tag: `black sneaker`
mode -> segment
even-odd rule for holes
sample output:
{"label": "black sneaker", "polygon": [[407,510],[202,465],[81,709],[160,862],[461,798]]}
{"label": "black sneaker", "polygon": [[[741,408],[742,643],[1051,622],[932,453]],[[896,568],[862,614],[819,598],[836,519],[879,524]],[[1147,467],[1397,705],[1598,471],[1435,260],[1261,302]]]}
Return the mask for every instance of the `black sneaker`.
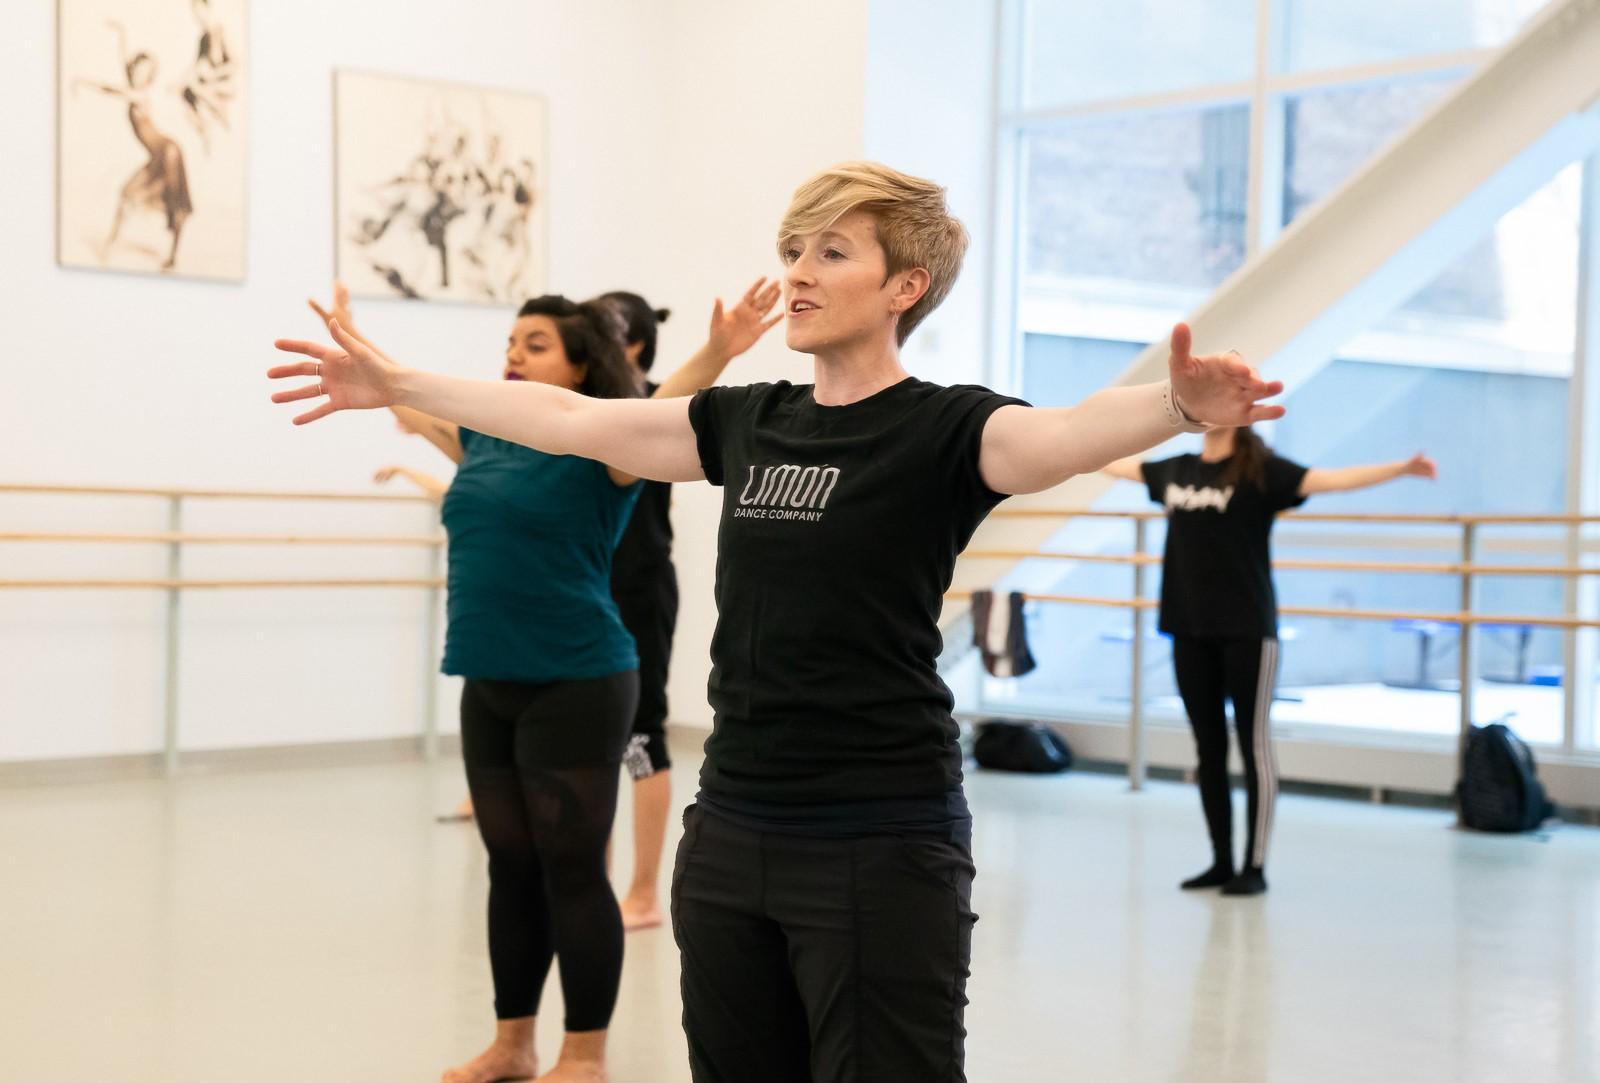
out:
{"label": "black sneaker", "polygon": [[1268,886],[1262,870],[1258,868],[1249,868],[1233,878],[1222,887],[1221,894],[1229,896],[1252,896],[1265,893]]}
{"label": "black sneaker", "polygon": [[1179,887],[1183,890],[1193,890],[1222,887],[1235,879],[1235,874],[1232,865],[1218,863],[1200,874],[1182,882]]}

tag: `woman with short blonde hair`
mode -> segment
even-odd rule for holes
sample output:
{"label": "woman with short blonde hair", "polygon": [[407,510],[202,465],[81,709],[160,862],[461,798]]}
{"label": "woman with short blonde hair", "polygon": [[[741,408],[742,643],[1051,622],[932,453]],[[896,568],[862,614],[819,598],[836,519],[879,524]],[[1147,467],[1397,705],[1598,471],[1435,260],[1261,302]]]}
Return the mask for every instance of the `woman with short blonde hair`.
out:
{"label": "woman with short blonde hair", "polygon": [[951,694],[937,675],[938,617],[957,556],[987,513],[1010,494],[1039,491],[1207,423],[1237,425],[1283,413],[1257,401],[1279,392],[1234,355],[1192,356],[1187,327],[1173,329],[1169,381],[1100,391],[1073,408],[1037,409],[977,386],[944,387],[913,378],[900,363],[900,346],[951,289],[966,248],[966,231],[948,211],[941,187],[875,163],[844,163],[802,184],[779,229],[788,347],[813,358],[814,383],[710,388],[685,401],[599,401],[537,385],[504,386],[446,377],[394,364],[330,324],[336,345],[280,341],[280,348],[306,357],[268,374],[315,380],[274,400],[325,399],[296,422],[399,402],[553,453],[590,456],[648,478],[723,486],[709,698],[716,717],[674,872],[672,920],[682,960],[684,1021],[694,1079],[704,1081],[964,1080],[963,1012],[973,926],[971,836]]}

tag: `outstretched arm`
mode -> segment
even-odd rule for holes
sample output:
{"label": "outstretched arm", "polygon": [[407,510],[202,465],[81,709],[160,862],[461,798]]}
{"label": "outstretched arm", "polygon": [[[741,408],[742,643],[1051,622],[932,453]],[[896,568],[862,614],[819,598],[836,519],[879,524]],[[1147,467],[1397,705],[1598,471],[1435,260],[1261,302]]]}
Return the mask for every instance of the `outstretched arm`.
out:
{"label": "outstretched arm", "polygon": [[[763,335],[783,318],[782,311],[768,319],[766,315],[778,301],[782,289],[776,281],[769,283],[764,275],[752,284],[734,308],[725,310],[721,298],[715,300],[706,343],[656,389],[651,398],[657,401],[689,396],[716,383],[731,360],[750,349]],[[608,473],[616,485],[629,485],[641,476],[612,465]]]}
{"label": "outstretched arm", "polygon": [[1007,405],[994,412],[983,432],[980,468],[986,484],[997,492],[1012,494],[1035,492],[1053,487],[1072,476],[1104,469],[1107,465],[1157,446],[1178,432],[1219,425],[1238,426],[1283,416],[1283,407],[1260,405],[1261,400],[1282,392],[1282,383],[1265,381],[1235,353],[1192,356],[1189,327],[1180,323],[1173,328],[1168,382],[1102,389],[1074,407],[1043,409]]}
{"label": "outstretched arm", "polygon": [[706,344],[658,387],[651,398],[664,399],[690,395],[717,382],[728,363],[751,348],[762,336],[783,318],[782,311],[770,318],[766,316],[777,302],[782,289],[777,281],[769,282],[764,276],[752,284],[736,305],[726,311],[720,298],[715,300]]}
{"label": "outstretched arm", "polygon": [[[464,450],[460,439],[459,426],[402,406],[392,405],[391,409],[404,431],[421,436],[437,448],[454,463],[460,463],[464,457]],[[381,355],[381,351],[354,327],[348,288],[341,282],[335,281],[332,308],[324,308],[313,299],[308,299],[308,304],[326,326],[332,320],[337,319],[350,335]]]}
{"label": "outstretched arm", "polygon": [[1117,479],[1135,482],[1143,482],[1142,461],[1137,456],[1133,456],[1111,462],[1102,468],[1100,472]]}
{"label": "outstretched arm", "polygon": [[303,356],[303,360],[269,369],[268,378],[310,377],[315,381],[271,396],[276,403],[322,398],[326,400],[293,420],[304,425],[341,410],[406,406],[436,418],[553,454],[569,454],[595,459],[638,477],[672,482],[704,479],[686,399],[654,400],[599,399],[541,383],[468,380],[402,367],[354,337],[333,318],[328,325],[336,345],[297,340],[277,340],[276,348]]}
{"label": "outstretched arm", "polygon": [[1299,488],[1299,495],[1306,496],[1321,493],[1358,490],[1375,486],[1406,476],[1413,476],[1437,480],[1437,464],[1420,451],[1409,459],[1390,463],[1330,469],[1313,468],[1306,471]]}
{"label": "outstretched arm", "polygon": [[441,501],[450,484],[426,473],[408,467],[396,465],[382,468],[377,471],[373,480],[381,485],[387,483],[397,476],[405,478],[430,498],[436,501]]}

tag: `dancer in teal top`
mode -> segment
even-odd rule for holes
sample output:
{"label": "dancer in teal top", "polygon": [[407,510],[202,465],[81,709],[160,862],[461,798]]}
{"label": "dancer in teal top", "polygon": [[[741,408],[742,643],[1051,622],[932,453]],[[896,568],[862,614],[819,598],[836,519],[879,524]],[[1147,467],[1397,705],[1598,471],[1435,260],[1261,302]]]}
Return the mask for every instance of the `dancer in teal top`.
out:
{"label": "dancer in teal top", "polygon": [[[448,621],[443,672],[472,678],[531,682],[592,678],[638,668],[634,642],[624,627],[610,592],[612,554],[629,518],[641,484],[613,485],[604,464],[572,456],[552,456],[465,429],[459,433],[464,456],[442,502],[443,521],[449,538]],[[572,622],[573,613],[588,614],[588,620]]]}
{"label": "dancer in teal top", "polygon": [[[540,995],[553,960],[559,963],[567,1032],[556,1068],[580,1079],[603,1075],[605,1039],[620,980],[624,926],[606,873],[605,850],[615,813],[621,761],[632,727],[638,695],[637,654],[610,594],[611,558],[638,495],[639,479],[591,459],[542,453],[401,407],[394,408],[404,427],[426,438],[459,465],[450,486],[408,471],[425,489],[443,493],[443,516],[449,540],[448,627],[443,669],[465,678],[461,707],[462,754],[479,831],[489,853],[489,950],[495,990],[496,1038],[480,1056],[445,1073],[444,1083],[480,1083],[538,1075],[533,1034]],[[508,340],[502,379],[545,383],[597,398],[637,398],[641,388],[624,355],[624,322],[610,303],[545,295],[522,306]],[[745,351],[779,318],[766,319],[780,291],[762,279],[727,312],[716,302],[707,344],[659,388],[653,397],[684,396],[715,382],[730,359]],[[349,330],[348,295],[337,286],[333,312],[317,311]]]}

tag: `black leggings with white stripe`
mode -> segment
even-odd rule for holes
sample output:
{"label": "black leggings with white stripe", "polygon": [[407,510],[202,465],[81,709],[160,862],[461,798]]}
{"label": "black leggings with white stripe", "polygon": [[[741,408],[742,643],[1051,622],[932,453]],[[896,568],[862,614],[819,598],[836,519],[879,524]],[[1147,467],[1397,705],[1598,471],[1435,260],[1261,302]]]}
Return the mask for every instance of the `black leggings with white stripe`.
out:
{"label": "black leggings with white stripe", "polygon": [[1248,796],[1248,840],[1245,855],[1245,868],[1265,867],[1277,792],[1277,768],[1270,735],[1270,709],[1277,676],[1279,645],[1277,638],[1247,640],[1173,637],[1173,654],[1176,682],[1196,739],[1200,795],[1217,863],[1233,867],[1226,702],[1232,702]]}

